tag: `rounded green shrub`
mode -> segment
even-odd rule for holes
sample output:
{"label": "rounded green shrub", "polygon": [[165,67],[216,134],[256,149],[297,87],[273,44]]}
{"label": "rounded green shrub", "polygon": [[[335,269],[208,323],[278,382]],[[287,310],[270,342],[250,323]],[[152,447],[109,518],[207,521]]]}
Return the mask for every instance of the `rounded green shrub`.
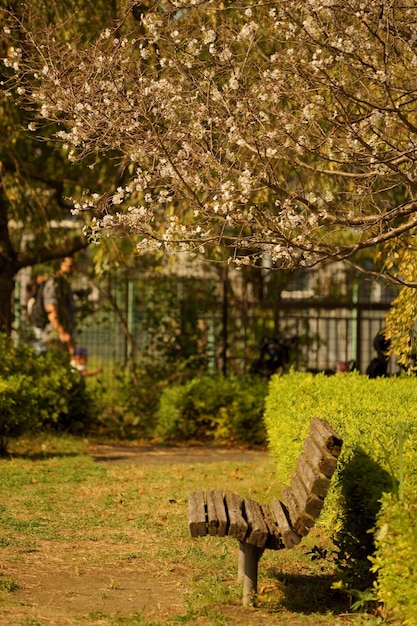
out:
{"label": "rounded green shrub", "polygon": [[112,373],[111,384],[101,377],[89,381],[89,390],[93,389],[100,399],[101,409],[99,423],[99,428],[109,436],[126,439],[153,438],[157,409],[162,390],[169,384],[169,380],[165,377],[166,373],[156,365],[150,364],[146,367],[137,367],[134,374],[128,367],[121,367]]}
{"label": "rounded green shrub", "polygon": [[47,353],[39,356],[27,345],[15,345],[9,338],[0,335],[0,409],[2,417],[0,421],[0,443],[1,453],[5,454],[8,440],[28,432],[46,428],[78,432],[90,427],[94,422],[97,410],[94,402],[86,387],[84,378],[70,367],[68,355],[56,352]]}
{"label": "rounded green shrub", "polygon": [[267,383],[259,379],[244,377],[203,376],[182,384],[168,386],[162,393],[157,414],[156,436],[165,441],[180,440],[194,440],[218,443],[233,442],[250,445],[264,445],[266,441],[266,433],[263,420],[264,403],[267,390]]}

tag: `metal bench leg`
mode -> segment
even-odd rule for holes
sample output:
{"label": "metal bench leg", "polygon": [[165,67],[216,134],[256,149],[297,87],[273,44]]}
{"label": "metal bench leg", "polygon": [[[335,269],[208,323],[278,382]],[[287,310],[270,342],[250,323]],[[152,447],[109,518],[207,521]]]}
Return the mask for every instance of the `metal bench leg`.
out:
{"label": "metal bench leg", "polygon": [[240,542],[239,546],[238,569],[238,578],[243,584],[243,605],[249,605],[253,604],[257,591],[258,567],[258,563],[265,549],[244,542]]}

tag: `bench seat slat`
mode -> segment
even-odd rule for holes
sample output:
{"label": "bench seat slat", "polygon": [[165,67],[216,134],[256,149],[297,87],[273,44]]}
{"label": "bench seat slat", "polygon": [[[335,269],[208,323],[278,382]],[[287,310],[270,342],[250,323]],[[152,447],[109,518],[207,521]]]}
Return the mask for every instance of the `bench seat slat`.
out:
{"label": "bench seat slat", "polygon": [[194,537],[205,536],[207,533],[206,508],[204,498],[204,491],[200,490],[200,491],[191,492],[188,499],[189,515],[189,528],[191,536]]}
{"label": "bench seat slat", "polygon": [[211,535],[225,536],[227,525],[227,517],[223,499],[223,495],[221,491],[215,490],[211,490],[206,492],[207,506],[208,534]]}
{"label": "bench seat slat", "polygon": [[311,436],[308,436],[305,441],[303,451],[306,456],[310,459],[310,463],[321,473],[326,477],[330,479],[333,474],[337,464],[337,458],[333,456],[325,450],[323,450]]}
{"label": "bench seat slat", "polygon": [[307,456],[303,452],[299,459],[296,472],[303,483],[307,491],[322,498],[326,498],[330,484],[330,479],[326,477],[315,469],[311,464]]}
{"label": "bench seat slat", "polygon": [[229,523],[227,534],[230,537],[235,538],[239,541],[242,542],[246,536],[248,525],[242,514],[243,506],[243,499],[238,495],[227,491],[224,496],[224,500],[226,505]]}
{"label": "bench seat slat", "polygon": [[314,519],[318,518],[323,506],[324,500],[313,494],[307,491],[305,486],[298,473],[296,471],[291,478],[291,489],[297,501],[299,508]]}
{"label": "bench seat slat", "polygon": [[338,458],[340,454],[343,442],[343,441],[329,424],[326,420],[313,417],[310,423],[310,436],[315,440],[319,447],[323,448],[329,453],[336,458]]}
{"label": "bench seat slat", "polygon": [[260,505],[255,501],[248,498],[243,498],[245,515],[248,523],[248,533],[245,542],[263,549],[265,546],[268,535],[268,529],[264,520]]}
{"label": "bench seat slat", "polygon": [[290,524],[288,511],[283,503],[278,500],[274,500],[271,504],[271,508],[276,519],[285,548],[290,549],[301,542],[301,536],[297,534]]}
{"label": "bench seat slat", "polygon": [[291,488],[285,488],[282,494],[283,499],[288,511],[292,526],[296,533],[302,536],[306,536],[315,522],[314,518],[308,515],[300,508]]}
{"label": "bench seat slat", "polygon": [[283,541],[280,530],[274,517],[269,506],[265,504],[261,504],[260,506],[263,516],[268,532],[267,539],[265,544],[265,548],[274,550],[278,550],[285,547]]}

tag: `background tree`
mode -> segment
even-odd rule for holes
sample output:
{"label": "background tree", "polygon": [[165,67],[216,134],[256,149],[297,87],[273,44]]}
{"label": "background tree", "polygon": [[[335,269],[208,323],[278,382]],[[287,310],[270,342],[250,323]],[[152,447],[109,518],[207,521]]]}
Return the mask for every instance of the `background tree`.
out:
{"label": "background tree", "polygon": [[[272,4],[249,0],[224,2],[176,0],[148,0],[145,13],[142,3],[133,3],[135,24],[128,33],[122,21],[114,31],[106,29],[94,40],[59,43],[54,25],[41,31],[28,21],[21,23],[25,38],[22,49],[12,51],[5,64],[15,67],[15,87],[26,90],[25,106],[36,105],[42,119],[59,124],[58,138],[69,147],[69,158],[75,162],[100,153],[119,157],[130,179],[113,194],[85,196],[78,209],[97,207],[104,212],[92,224],[93,235],[128,229],[140,236],[139,249],[180,249],[208,253],[218,244],[228,247],[235,263],[256,263],[266,255],[276,268],[310,267],[330,259],[353,263],[356,252],[398,240],[416,227],[415,170],[416,113],[415,107],[417,11],[414,3],[376,3],[372,0],[309,2],[280,0]],[[375,271],[396,280],[384,264],[384,254]]]}
{"label": "background tree", "polygon": [[[4,85],[11,70],[7,63],[1,65],[0,82],[2,87],[0,93],[0,330],[10,332],[13,318],[12,302],[16,274],[23,268],[37,265],[72,254],[86,247],[87,239],[82,233],[82,218],[74,219],[69,210],[74,207],[68,198],[93,184],[97,188],[116,188],[120,180],[120,171],[111,163],[98,161],[94,172],[84,167],[68,168],[67,152],[62,147],[58,150],[51,138],[56,129],[52,126],[43,134],[43,140],[29,130],[31,119],[19,105],[14,97],[9,97]],[[31,10],[41,15],[49,23],[53,23],[74,11],[78,16],[77,22],[71,26],[86,40],[107,23],[111,23],[117,13],[116,3],[101,2],[92,4],[88,2],[46,2],[38,0],[31,3]],[[20,19],[23,3],[0,1],[0,11],[3,27],[0,32],[0,55],[7,59],[19,45],[20,35],[8,25],[16,19]],[[69,39],[71,32],[69,27],[60,32],[61,40]]]}

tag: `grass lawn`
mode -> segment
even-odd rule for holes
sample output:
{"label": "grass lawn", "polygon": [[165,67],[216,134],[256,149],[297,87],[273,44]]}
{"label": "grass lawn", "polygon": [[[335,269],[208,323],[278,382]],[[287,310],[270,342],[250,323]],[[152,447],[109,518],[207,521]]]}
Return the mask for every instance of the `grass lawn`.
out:
{"label": "grass lawn", "polygon": [[129,465],[98,463],[88,454],[88,442],[71,438],[45,438],[12,443],[10,458],[0,459],[0,622],[1,626],[130,625],[290,626],[339,626],[346,624],[383,624],[382,618],[348,613],[347,602],[330,589],[333,578],[332,560],[312,557],[331,550],[328,539],[317,529],[292,551],[266,551],[260,562],[258,603],[255,608],[241,606],[241,586],[236,579],[238,544],[232,540],[213,537],[190,539],[187,526],[187,493],[198,488],[216,488],[234,491],[269,503],[279,490],[275,482],[273,461],[268,458],[244,463],[224,461],[213,464]]}

